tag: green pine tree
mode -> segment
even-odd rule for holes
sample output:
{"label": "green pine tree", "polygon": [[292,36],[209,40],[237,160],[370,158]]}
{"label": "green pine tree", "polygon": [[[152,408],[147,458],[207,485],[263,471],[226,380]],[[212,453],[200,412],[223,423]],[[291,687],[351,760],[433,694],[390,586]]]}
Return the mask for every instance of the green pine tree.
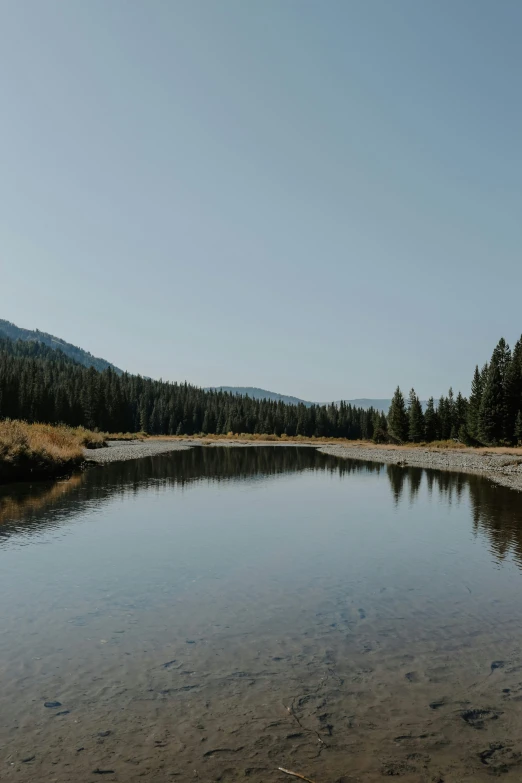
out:
{"label": "green pine tree", "polygon": [[430,397],[427,404],[426,410],[424,414],[424,439],[428,442],[430,442],[437,439],[438,435],[437,420],[437,415],[435,409],[433,397]]}
{"label": "green pine tree", "polygon": [[409,420],[403,395],[398,386],[392,399],[388,415],[388,430],[391,436],[401,442],[407,441],[409,426]]}
{"label": "green pine tree", "polygon": [[515,428],[517,415],[522,405],[522,336],[515,345],[510,362],[505,373],[504,385],[506,410],[505,433],[505,438],[509,441],[515,440]]}
{"label": "green pine tree", "polygon": [[408,437],[411,442],[420,442],[424,436],[424,417],[421,404],[413,388],[412,388],[409,396],[408,417],[409,421],[408,426]]}
{"label": "green pine tree", "polygon": [[467,431],[472,438],[477,439],[478,437],[479,417],[479,413],[483,390],[482,376],[477,364],[471,386],[471,392],[469,400],[467,419]]}
{"label": "green pine tree", "polygon": [[493,352],[489,365],[485,385],[483,391],[479,413],[479,439],[486,444],[495,444],[500,442],[504,439],[507,419],[507,409],[504,386],[506,373],[509,366],[510,358],[509,347],[502,337]]}
{"label": "green pine tree", "polygon": [[522,444],[522,411],[519,409],[516,419],[515,427],[514,432],[514,438],[516,443]]}
{"label": "green pine tree", "polygon": [[467,432],[466,425],[468,409],[468,401],[459,391],[455,400],[453,420],[453,428],[456,433],[456,437],[460,439],[463,431]]}

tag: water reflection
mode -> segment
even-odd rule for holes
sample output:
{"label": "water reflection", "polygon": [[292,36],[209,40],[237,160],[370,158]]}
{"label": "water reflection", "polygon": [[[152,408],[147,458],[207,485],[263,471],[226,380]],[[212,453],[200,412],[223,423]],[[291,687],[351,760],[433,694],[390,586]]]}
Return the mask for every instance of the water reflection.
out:
{"label": "water reflection", "polygon": [[342,477],[352,474],[386,474],[396,509],[404,503],[415,504],[422,493],[429,499],[451,505],[469,498],[473,530],[486,536],[491,550],[498,561],[511,557],[522,567],[522,499],[520,493],[497,486],[482,476],[462,473],[431,470],[411,466],[385,465],[324,455],[311,447],[243,447],[200,447],[139,460],[113,464],[102,468],[93,468],[66,481],[8,485],[0,488],[0,542],[14,535],[29,537],[43,530],[55,527],[89,507],[98,507],[117,495],[124,497],[151,487],[160,490],[175,486],[185,488],[196,482],[261,481],[276,475],[309,471],[322,471]]}
{"label": "water reflection", "polygon": [[473,530],[486,535],[492,552],[497,560],[501,561],[511,556],[522,568],[522,498],[521,493],[496,485],[482,476],[457,472],[441,471],[412,467],[402,467],[395,465],[387,465],[386,470],[396,507],[408,497],[410,503],[414,503],[417,498],[425,475],[428,496],[432,499],[436,497],[447,505],[458,504],[468,497],[472,515]]}

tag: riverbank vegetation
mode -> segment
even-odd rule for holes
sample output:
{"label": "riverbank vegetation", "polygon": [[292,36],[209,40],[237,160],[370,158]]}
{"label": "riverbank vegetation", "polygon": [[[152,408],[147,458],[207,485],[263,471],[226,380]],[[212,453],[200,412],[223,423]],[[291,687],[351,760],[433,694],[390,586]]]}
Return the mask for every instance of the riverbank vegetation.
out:
{"label": "riverbank vegetation", "polygon": [[75,429],[63,426],[54,426],[42,424],[28,424],[24,421],[0,421],[0,480],[7,481],[23,478],[53,476],[64,474],[79,466],[83,460],[83,447],[96,445],[99,437],[94,433],[89,433],[81,428]]}
{"label": "riverbank vegetation", "polygon": [[75,428],[63,425],[32,423],[16,420],[2,420],[0,424],[0,481],[5,482],[22,479],[41,478],[64,475],[81,465],[84,460],[84,448],[96,449],[105,446],[108,440],[117,439],[134,439],[143,435],[127,434],[110,434],[90,431],[82,427]]}

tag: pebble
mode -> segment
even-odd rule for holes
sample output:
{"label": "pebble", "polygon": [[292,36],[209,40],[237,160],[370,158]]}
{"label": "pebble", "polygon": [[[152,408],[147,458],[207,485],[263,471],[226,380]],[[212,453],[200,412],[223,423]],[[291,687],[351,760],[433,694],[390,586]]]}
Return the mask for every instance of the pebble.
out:
{"label": "pebble", "polygon": [[89,462],[95,462],[104,464],[112,462],[119,462],[128,460],[156,455],[173,451],[186,450],[188,446],[175,441],[146,440],[144,441],[113,441],[106,447],[95,449],[84,449],[84,455]]}
{"label": "pebble", "polygon": [[44,707],[52,709],[55,709],[60,707],[63,705],[58,701],[47,701],[44,703]]}

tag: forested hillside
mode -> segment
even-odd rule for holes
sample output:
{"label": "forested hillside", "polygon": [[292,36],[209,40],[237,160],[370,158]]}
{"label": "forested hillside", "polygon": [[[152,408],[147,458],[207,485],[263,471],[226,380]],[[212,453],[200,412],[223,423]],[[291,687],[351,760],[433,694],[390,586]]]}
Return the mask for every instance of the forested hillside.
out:
{"label": "forested hillside", "polygon": [[100,371],[109,368],[113,369],[116,373],[121,374],[122,371],[109,362],[104,359],[95,357],[88,352],[61,339],[45,332],[21,328],[8,321],[0,319],[0,337],[6,337],[12,340],[35,341],[42,343],[56,350],[60,350],[68,356],[86,367],[93,367]]}
{"label": "forested hillside", "polygon": [[400,389],[396,390],[388,414],[343,403],[327,405],[288,404],[280,400],[262,400],[226,392],[200,389],[189,384],[157,381],[125,373],[119,374],[110,367],[100,372],[93,367],[86,368],[63,353],[37,341],[25,341],[0,338],[0,418],[22,419],[31,422],[61,423],[114,432],[135,432],[141,430],[154,434],[281,434],[354,439],[373,439],[379,442],[427,442],[452,438],[468,444],[514,444],[522,441],[522,337],[516,344],[512,353],[504,339],[500,340],[487,364],[480,370],[476,366],[469,399],[451,390],[439,399],[437,406],[431,397],[425,409],[412,388],[406,401]]}
{"label": "forested hillside", "polygon": [[0,417],[22,419],[32,422],[62,423],[113,432],[134,432],[143,430],[152,434],[239,433],[341,437],[352,439],[373,437],[376,422],[381,423],[381,418],[373,410],[365,411],[348,406],[322,406],[288,405],[281,402],[256,400],[222,392],[207,391],[190,385],[151,380],[125,373],[118,375],[110,368],[99,372],[92,367],[86,368],[70,359],[59,351],[55,351],[40,343],[0,339]]}

